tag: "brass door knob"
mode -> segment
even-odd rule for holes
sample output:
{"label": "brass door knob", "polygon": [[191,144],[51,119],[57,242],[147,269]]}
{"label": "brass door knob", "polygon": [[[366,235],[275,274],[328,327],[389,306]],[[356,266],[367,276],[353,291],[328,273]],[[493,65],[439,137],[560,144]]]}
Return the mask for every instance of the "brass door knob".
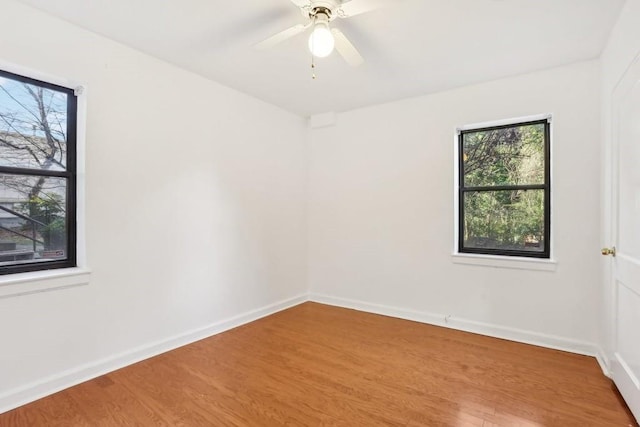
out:
{"label": "brass door knob", "polygon": [[610,256],[608,255],[615,257],[616,255],[616,249],[614,245],[613,247],[609,248],[603,248],[601,251],[602,255],[605,256]]}

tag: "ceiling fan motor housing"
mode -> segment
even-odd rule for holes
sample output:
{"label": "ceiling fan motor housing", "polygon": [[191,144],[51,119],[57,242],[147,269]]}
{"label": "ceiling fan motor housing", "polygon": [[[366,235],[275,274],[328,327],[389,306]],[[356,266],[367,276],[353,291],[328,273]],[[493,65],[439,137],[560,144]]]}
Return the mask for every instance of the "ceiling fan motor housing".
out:
{"label": "ceiling fan motor housing", "polygon": [[324,15],[326,16],[329,22],[334,20],[338,15],[338,11],[340,7],[342,2],[339,0],[312,0],[309,6],[308,11],[303,10],[303,14],[308,13],[308,17],[312,19]]}

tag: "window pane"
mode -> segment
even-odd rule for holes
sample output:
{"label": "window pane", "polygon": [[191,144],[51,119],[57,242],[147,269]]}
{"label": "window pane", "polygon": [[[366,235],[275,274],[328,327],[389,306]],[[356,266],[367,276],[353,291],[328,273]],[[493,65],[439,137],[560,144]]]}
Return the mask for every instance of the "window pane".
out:
{"label": "window pane", "polygon": [[68,255],[67,246],[66,214],[67,210],[66,192],[67,182],[66,178],[35,176],[24,176],[4,174],[0,174],[0,266],[67,259]]}
{"label": "window pane", "polygon": [[463,150],[464,186],[526,185],[533,184],[544,184],[544,158],[545,124],[535,124],[533,125],[515,126],[507,128],[473,132],[463,134]]}
{"label": "window pane", "polygon": [[0,166],[53,170],[66,170],[67,134],[67,94],[62,92],[22,82],[0,75]]}
{"label": "window pane", "polygon": [[509,250],[539,252],[544,252],[545,247],[544,236],[544,190],[512,190],[507,191],[475,192],[464,192],[464,248]]}

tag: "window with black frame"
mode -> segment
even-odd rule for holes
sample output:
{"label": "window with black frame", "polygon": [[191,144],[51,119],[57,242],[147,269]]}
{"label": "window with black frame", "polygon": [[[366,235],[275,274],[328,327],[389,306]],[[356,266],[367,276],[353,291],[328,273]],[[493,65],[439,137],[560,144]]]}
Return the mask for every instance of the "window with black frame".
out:
{"label": "window with black frame", "polygon": [[537,121],[461,131],[459,135],[459,194],[458,252],[462,253],[550,258],[550,125],[548,120]]}
{"label": "window with black frame", "polygon": [[76,140],[77,100],[72,89],[67,88],[0,70],[0,274],[5,274],[76,266]]}

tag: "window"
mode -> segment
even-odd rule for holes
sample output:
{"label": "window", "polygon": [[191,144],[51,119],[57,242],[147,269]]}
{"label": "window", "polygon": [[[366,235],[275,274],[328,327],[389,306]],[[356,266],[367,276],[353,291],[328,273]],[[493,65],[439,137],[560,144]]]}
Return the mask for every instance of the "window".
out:
{"label": "window", "polygon": [[548,119],[493,127],[464,130],[459,133],[458,150],[459,173],[458,180],[458,253],[465,253],[543,258],[550,258],[550,125]]}
{"label": "window", "polygon": [[76,142],[77,100],[73,90],[0,70],[0,274],[5,274],[76,266]]}

